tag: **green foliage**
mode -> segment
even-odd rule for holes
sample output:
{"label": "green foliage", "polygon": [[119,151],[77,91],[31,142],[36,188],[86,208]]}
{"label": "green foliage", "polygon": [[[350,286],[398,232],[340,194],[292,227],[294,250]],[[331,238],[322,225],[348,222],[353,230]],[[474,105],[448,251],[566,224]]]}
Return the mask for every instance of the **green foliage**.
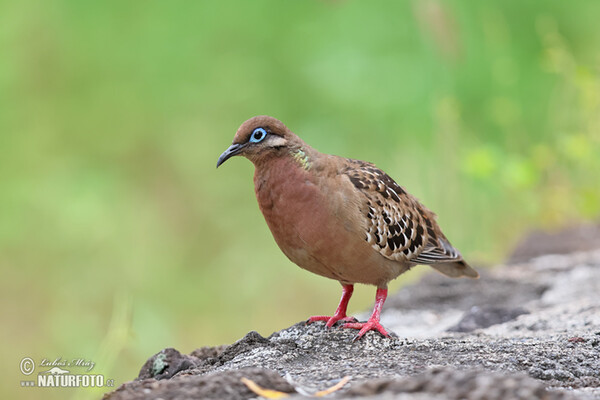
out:
{"label": "green foliage", "polygon": [[[292,265],[277,249],[255,204],[251,164],[238,158],[215,171],[216,158],[228,146],[239,124],[256,113],[277,116],[318,150],[375,162],[437,213],[447,235],[472,263],[499,261],[526,230],[537,226],[554,227],[600,216],[600,95],[598,2],[520,1],[473,2],[458,0],[372,1],[121,1],[87,2],[68,0],[44,2],[32,1],[0,2],[0,254],[3,331],[1,338],[8,348],[3,398],[23,397],[17,363],[24,357],[97,357],[98,370],[119,382],[133,378],[146,357],[167,346],[190,352],[194,347],[233,341],[251,329],[266,334],[314,314],[334,311],[340,285],[309,274]],[[373,289],[359,287],[350,308],[361,311],[372,302]],[[76,397],[99,394],[84,389]]]}

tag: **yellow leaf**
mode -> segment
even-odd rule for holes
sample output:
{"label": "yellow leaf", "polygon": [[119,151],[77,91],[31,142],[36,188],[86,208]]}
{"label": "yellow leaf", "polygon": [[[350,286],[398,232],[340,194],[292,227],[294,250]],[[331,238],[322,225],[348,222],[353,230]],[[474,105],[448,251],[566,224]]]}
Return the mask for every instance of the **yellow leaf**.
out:
{"label": "yellow leaf", "polygon": [[241,380],[251,391],[258,395],[267,399],[279,399],[289,397],[290,394],[274,390],[265,389],[261,387],[257,384],[251,380],[244,377],[242,377]]}
{"label": "yellow leaf", "polygon": [[342,380],[335,385],[327,389],[318,392],[313,395],[316,397],[323,397],[341,389],[344,385],[350,381],[350,376],[345,376]]}

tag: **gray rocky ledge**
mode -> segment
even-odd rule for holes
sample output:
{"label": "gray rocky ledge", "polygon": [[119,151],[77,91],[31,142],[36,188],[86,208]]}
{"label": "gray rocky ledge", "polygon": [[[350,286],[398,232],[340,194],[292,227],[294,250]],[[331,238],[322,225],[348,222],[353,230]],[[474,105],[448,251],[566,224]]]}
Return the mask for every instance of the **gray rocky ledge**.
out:
{"label": "gray rocky ledge", "polygon": [[394,338],[385,338],[371,331],[361,340],[353,342],[355,331],[335,328],[326,330],[323,323],[305,324],[299,323],[264,338],[253,331],[232,345],[198,349],[187,356],[173,349],[166,349],[151,357],[142,368],[138,378],[105,395],[106,400],[155,398],[170,399],[245,399],[258,397],[240,381],[244,376],[263,387],[288,393],[296,399],[332,386],[348,375],[351,381],[329,398],[406,399],[600,399],[600,249],[568,254],[548,255],[484,270],[480,280],[452,280],[435,273],[427,275],[418,283],[405,288],[389,298],[382,316],[382,324],[396,334]]}

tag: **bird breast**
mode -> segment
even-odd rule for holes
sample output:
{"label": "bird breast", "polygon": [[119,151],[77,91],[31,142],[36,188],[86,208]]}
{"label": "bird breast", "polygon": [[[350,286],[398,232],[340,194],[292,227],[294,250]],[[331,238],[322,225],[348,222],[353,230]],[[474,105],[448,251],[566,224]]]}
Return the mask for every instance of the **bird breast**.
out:
{"label": "bird breast", "polygon": [[290,260],[303,268],[319,275],[338,280],[343,283],[364,283],[382,286],[403,272],[401,264],[391,262],[372,249],[365,239],[366,228],[360,214],[358,200],[354,191],[350,190],[351,184],[347,178],[341,175],[320,173],[313,168],[305,169],[289,156],[270,160],[269,165],[257,166],[255,172],[255,190],[259,206],[278,246]]}

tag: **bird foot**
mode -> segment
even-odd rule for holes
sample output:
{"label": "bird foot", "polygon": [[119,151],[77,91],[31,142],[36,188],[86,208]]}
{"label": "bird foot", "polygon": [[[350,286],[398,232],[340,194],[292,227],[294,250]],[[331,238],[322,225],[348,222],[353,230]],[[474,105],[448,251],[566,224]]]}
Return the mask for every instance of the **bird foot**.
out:
{"label": "bird foot", "polygon": [[320,321],[326,321],[326,326],[327,328],[331,328],[335,323],[339,321],[346,322],[357,322],[357,319],[353,317],[348,317],[344,315],[334,315],[332,316],[313,316],[309,318],[306,322],[307,325],[313,322]]}
{"label": "bird foot", "polygon": [[371,320],[371,319],[366,322],[347,323],[342,326],[342,328],[358,329],[360,331],[353,340],[354,341],[359,339],[367,332],[372,330],[378,332],[385,337],[391,337],[388,333],[379,322],[378,320]]}

